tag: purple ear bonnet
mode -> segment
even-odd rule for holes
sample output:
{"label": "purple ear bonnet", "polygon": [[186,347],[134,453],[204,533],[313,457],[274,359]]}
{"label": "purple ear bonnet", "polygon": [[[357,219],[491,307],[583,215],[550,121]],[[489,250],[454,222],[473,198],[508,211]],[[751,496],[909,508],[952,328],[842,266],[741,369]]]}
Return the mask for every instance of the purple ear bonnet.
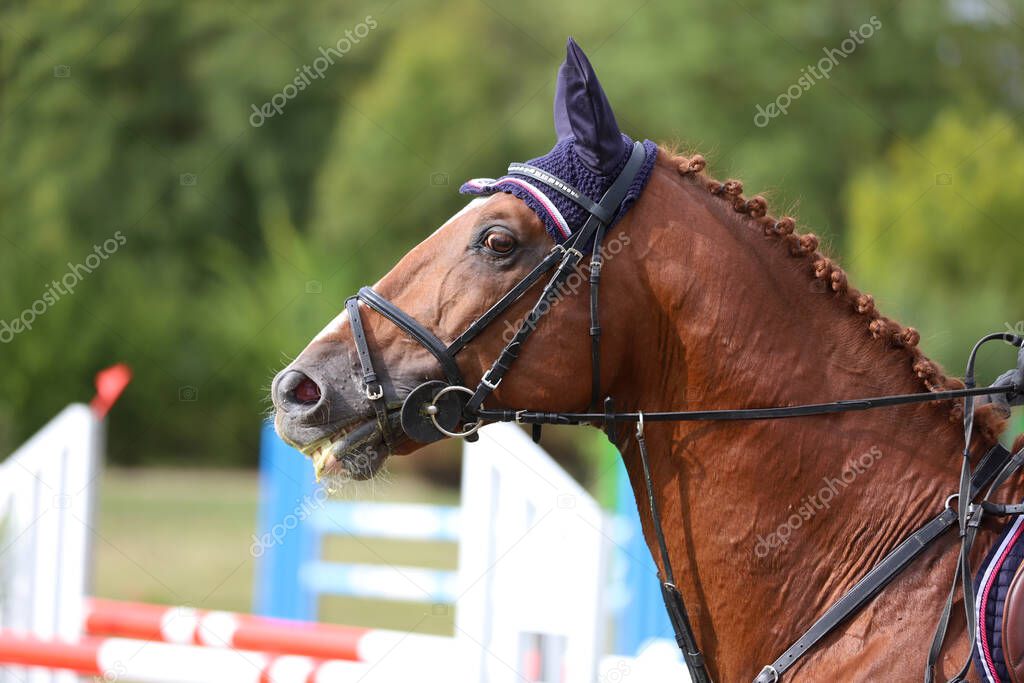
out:
{"label": "purple ear bonnet", "polygon": [[[544,221],[547,231],[556,243],[562,243],[576,230],[582,226],[588,215],[582,206],[543,184],[530,182],[529,178],[518,175],[506,175],[496,179],[472,179],[463,184],[460,189],[463,194],[486,195],[501,191],[510,193],[521,199]],[[633,143],[627,135],[621,135],[622,149],[613,171],[607,176],[594,173],[579,158],[572,138],[558,142],[549,153],[525,163],[541,169],[570,184],[595,202],[599,200],[625,165]],[[648,180],[657,154],[656,144],[645,139],[646,159],[641,171],[635,179],[611,224],[615,224],[640,195]]]}
{"label": "purple ear bonnet", "polygon": [[[567,56],[559,71],[554,104],[555,122],[558,141],[549,154],[525,162],[572,186],[595,202],[599,201],[626,164],[634,142],[619,131],[614,115],[592,67],[578,45],[570,38],[567,45]],[[528,173],[512,173],[496,179],[472,179],[462,185],[459,192],[472,195],[487,195],[499,192],[507,192],[521,199],[542,219],[548,232],[556,243],[562,243],[585,222],[589,214],[582,206],[544,183],[532,181]],[[646,158],[612,221],[611,226],[621,218],[640,195],[650,176],[657,154],[656,144],[646,139],[643,144]]]}

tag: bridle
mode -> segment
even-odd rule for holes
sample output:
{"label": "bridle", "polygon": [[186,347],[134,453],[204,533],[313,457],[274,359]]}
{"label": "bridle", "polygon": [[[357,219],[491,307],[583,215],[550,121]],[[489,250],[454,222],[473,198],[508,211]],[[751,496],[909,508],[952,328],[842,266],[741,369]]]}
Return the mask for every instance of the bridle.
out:
{"label": "bridle", "polygon": [[[498,387],[522,348],[568,277],[576,271],[588,247],[591,259],[589,266],[592,373],[592,408],[600,401],[600,351],[599,284],[603,259],[601,250],[604,234],[645,162],[646,152],[642,142],[635,142],[622,170],[599,201],[595,202],[568,183],[539,168],[525,164],[511,164],[507,172],[553,189],[580,205],[588,214],[587,221],[562,244],[557,244],[529,273],[447,345],[417,321],[369,287],[363,287],[346,304],[362,373],[366,396],[375,409],[386,445],[393,443],[383,388],[373,366],[362,323],[358,303],[362,302],[397,326],[432,354],[440,364],[447,383],[434,380],[421,384],[404,399],[401,414],[403,431],[417,442],[430,442],[446,436],[472,438],[487,419],[482,408],[484,400]],[[466,387],[455,358],[475,337],[519,300],[538,282],[553,271],[540,296],[513,336],[473,390]],[[467,418],[469,423],[460,431],[454,430]]]}
{"label": "bridle", "polygon": [[[423,444],[446,437],[478,438],[477,431],[486,422],[501,421],[532,425],[537,441],[541,424],[601,424],[612,442],[618,444],[618,423],[634,423],[651,516],[662,565],[660,575],[662,596],[693,683],[712,683],[681,593],[677,586],[654,493],[644,429],[649,422],[783,419],[865,410],[898,405],[965,398],[965,441],[959,490],[948,498],[942,512],[914,532],[867,573],[776,660],[762,669],[753,683],[778,683],[784,673],[824,637],[858,610],[956,522],[960,522],[961,546],[957,575],[962,581],[970,635],[973,645],[973,586],[968,557],[982,514],[1024,514],[1024,506],[998,506],[987,501],[991,494],[1024,464],[1024,450],[1012,455],[1000,445],[990,450],[972,472],[969,455],[973,421],[973,396],[1017,395],[1024,386],[974,386],[974,360],[982,344],[999,339],[1021,348],[1024,337],[999,332],[981,339],[971,352],[964,389],[876,397],[783,407],[659,412],[615,412],[612,397],[604,398],[601,412],[595,410],[601,402],[599,286],[603,261],[601,245],[606,232],[646,159],[643,144],[635,141],[626,164],[599,201],[594,202],[570,184],[535,166],[512,163],[507,172],[557,191],[582,207],[589,217],[563,244],[557,244],[535,267],[449,344],[368,286],[345,302],[362,373],[365,394],[375,411],[385,446],[391,451],[395,441],[385,391],[374,368],[359,309],[360,301],[401,329],[436,358],[446,379],[420,383],[401,403],[401,428],[408,437]],[[590,321],[592,380],[590,407],[584,412],[550,412],[483,408],[484,400],[497,389],[567,278],[578,269],[585,251],[589,251]],[[467,387],[456,361],[456,354],[551,272],[535,304],[474,389]],[[932,642],[925,679],[929,683],[944,640],[955,592],[951,591]],[[952,681],[964,680],[969,662]],[[956,510],[948,503],[958,500]]]}

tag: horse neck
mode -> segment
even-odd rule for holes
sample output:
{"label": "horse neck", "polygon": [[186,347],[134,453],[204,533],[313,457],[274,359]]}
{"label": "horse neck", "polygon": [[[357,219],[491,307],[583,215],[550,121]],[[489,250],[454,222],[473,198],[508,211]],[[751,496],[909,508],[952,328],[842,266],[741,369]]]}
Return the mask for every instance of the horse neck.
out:
{"label": "horse neck", "polygon": [[[648,424],[647,435],[654,485],[676,577],[690,607],[701,646],[724,680],[742,680],[754,662],[768,663],[918,523],[935,512],[956,483],[956,457],[962,437],[946,403],[777,421]],[[868,320],[814,284],[810,262],[767,238],[751,221],[734,217],[730,206],[660,163],[627,228],[634,242],[632,267],[642,280],[634,289],[648,292],[643,321],[634,321],[634,348],[649,348],[653,352],[634,354],[619,408],[658,410],[777,406],[924,390],[907,351],[889,346],[868,334]],[[647,501],[635,440],[625,436],[620,444],[637,500]],[[646,503],[639,505],[649,547],[658,556]]]}

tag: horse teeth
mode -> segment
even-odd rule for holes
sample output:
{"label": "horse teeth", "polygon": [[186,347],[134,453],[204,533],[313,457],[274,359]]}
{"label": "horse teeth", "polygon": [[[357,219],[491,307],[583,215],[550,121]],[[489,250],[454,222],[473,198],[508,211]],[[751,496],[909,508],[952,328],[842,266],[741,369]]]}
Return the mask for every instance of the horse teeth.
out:
{"label": "horse teeth", "polygon": [[314,469],[317,482],[320,482],[324,471],[327,467],[332,456],[332,446],[347,435],[351,430],[349,427],[341,430],[334,434],[321,440],[312,450],[302,451],[313,460]]}
{"label": "horse teeth", "polygon": [[320,482],[323,472],[326,468],[330,455],[329,444],[320,446],[313,454],[314,468],[316,481]]}

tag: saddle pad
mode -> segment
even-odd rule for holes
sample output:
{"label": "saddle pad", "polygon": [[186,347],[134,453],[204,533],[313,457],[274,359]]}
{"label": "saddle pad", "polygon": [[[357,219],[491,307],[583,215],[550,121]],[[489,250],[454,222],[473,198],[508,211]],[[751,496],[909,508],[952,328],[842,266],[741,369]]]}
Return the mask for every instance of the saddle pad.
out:
{"label": "saddle pad", "polygon": [[978,626],[973,656],[978,669],[987,683],[1012,683],[1006,662],[1003,637],[1003,626],[1007,595],[1015,574],[1024,559],[1024,517],[1016,517],[1012,523],[1007,525],[979,568],[975,583],[977,599],[977,620]]}

